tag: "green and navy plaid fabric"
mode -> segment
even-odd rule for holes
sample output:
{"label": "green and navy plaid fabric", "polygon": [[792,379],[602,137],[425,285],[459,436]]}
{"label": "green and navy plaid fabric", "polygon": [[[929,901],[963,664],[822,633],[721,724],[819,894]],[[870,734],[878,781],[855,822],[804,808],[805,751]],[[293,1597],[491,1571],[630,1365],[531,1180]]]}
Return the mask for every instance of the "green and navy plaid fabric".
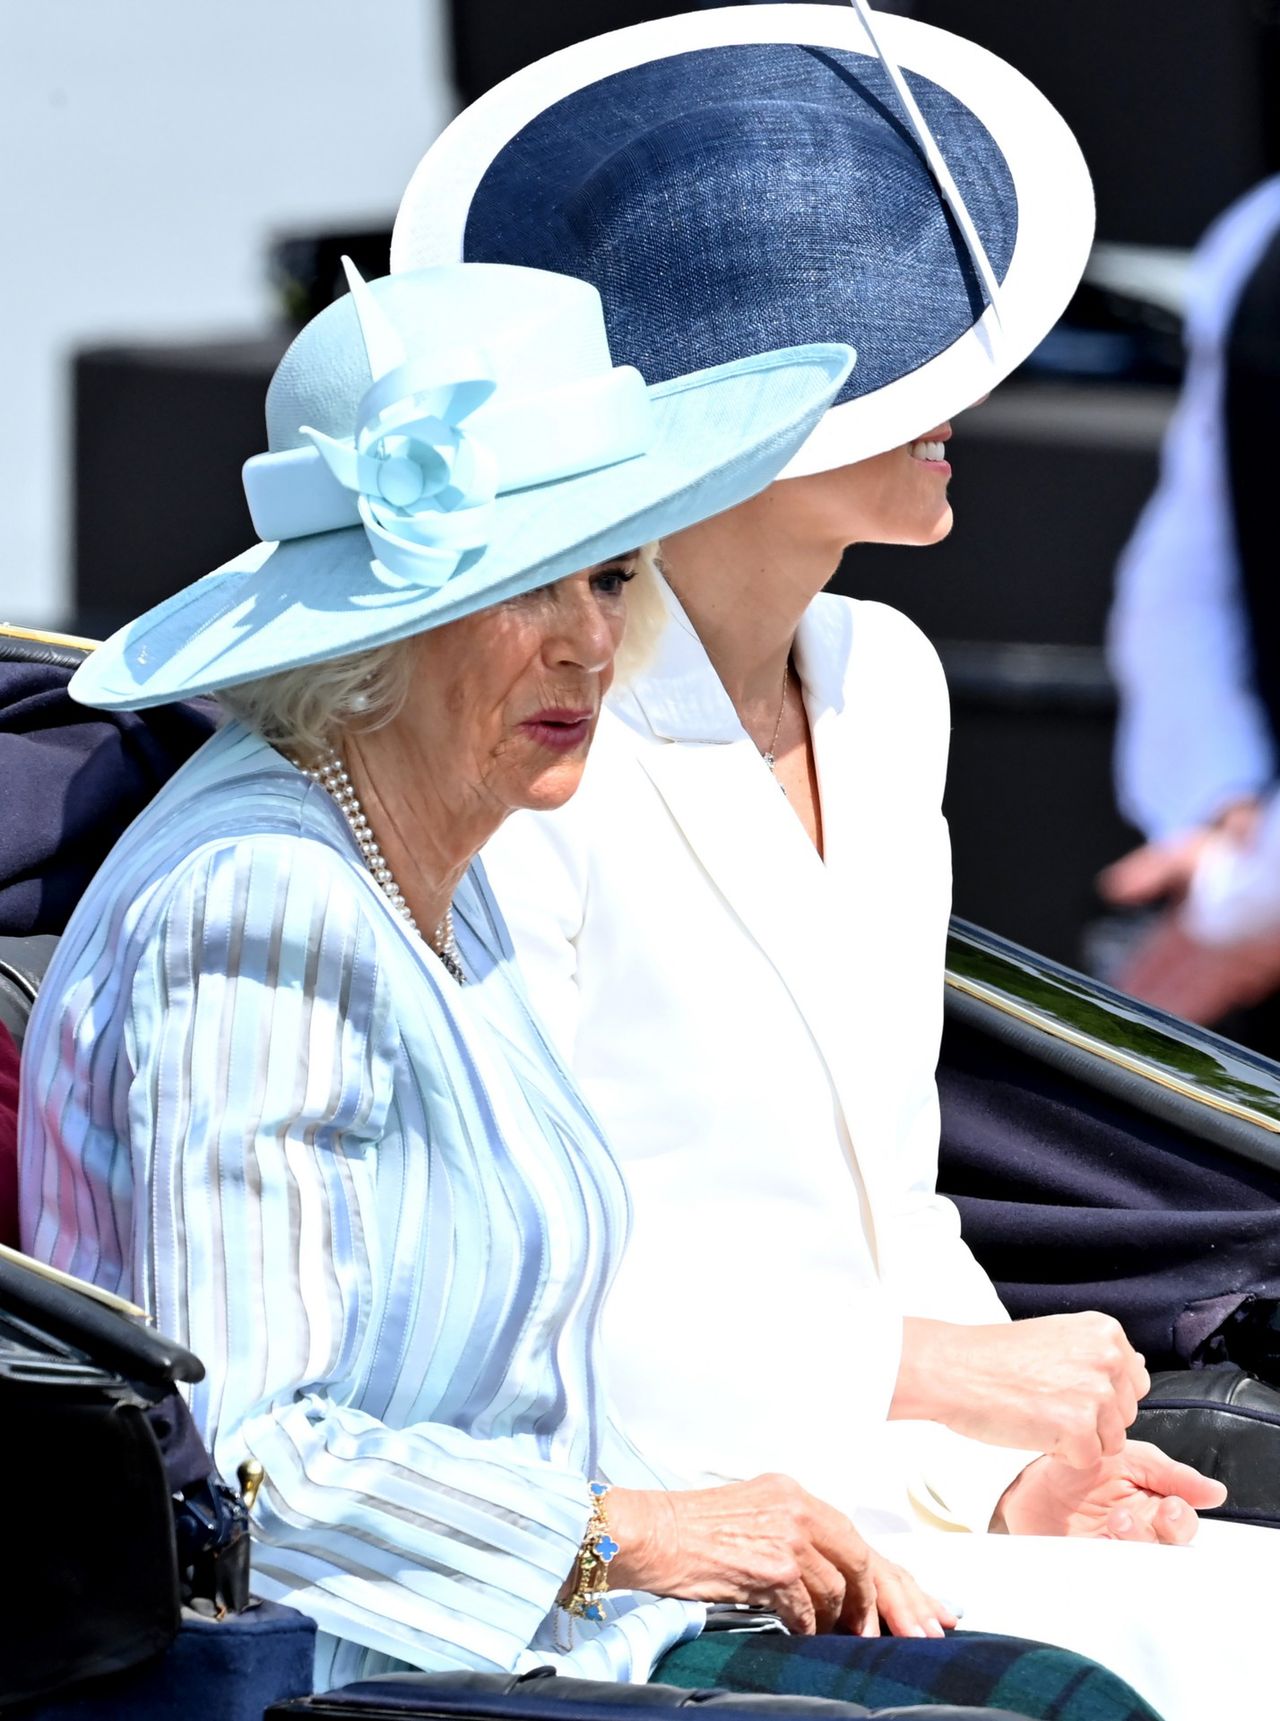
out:
{"label": "green and navy plaid fabric", "polygon": [[744,1692],[800,1695],[854,1702],[873,1709],[912,1705],[953,1704],[1010,1711],[1031,1721],[1160,1721],[1156,1713],[1127,1683],[1098,1664],[1068,1650],[1023,1639],[975,1632],[956,1632],[943,1639],[862,1638],[845,1635],[797,1637],[774,1633],[712,1632],[674,1648],[655,1666],[654,1681],[685,1687],[721,1686]]}

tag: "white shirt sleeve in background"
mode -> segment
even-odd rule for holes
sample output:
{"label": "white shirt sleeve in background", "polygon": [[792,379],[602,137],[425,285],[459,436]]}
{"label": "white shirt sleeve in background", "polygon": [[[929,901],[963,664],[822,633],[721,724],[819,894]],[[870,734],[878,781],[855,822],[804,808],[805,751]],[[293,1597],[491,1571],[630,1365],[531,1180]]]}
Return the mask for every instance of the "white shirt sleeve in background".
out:
{"label": "white shirt sleeve in background", "polygon": [[1253,266],[1280,222],[1280,175],[1249,192],[1210,228],[1196,256],[1187,315],[1188,371],[1163,449],[1160,480],[1121,559],[1109,632],[1109,658],[1122,696],[1116,755],[1117,798],[1123,813],[1155,841],[1212,819],[1235,799],[1258,792],[1275,774],[1277,761],[1268,722],[1251,683],[1247,618],[1242,601],[1230,501],[1223,412],[1225,342],[1236,305]]}

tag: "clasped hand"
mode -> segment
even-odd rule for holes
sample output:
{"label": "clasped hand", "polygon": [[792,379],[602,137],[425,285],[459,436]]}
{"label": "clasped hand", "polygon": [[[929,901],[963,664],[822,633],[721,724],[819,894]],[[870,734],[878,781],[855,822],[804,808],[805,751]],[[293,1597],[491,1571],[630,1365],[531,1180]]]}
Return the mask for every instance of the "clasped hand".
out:
{"label": "clasped hand", "polygon": [[[1038,1449],[1046,1454],[1027,1466],[1003,1496],[992,1527],[1020,1534],[1097,1536],[1179,1543],[1195,1535],[1197,1507],[1216,1507],[1226,1496],[1221,1485],[1124,1434],[1150,1384],[1144,1365],[1113,1318],[1092,1312],[974,1328],[914,1318],[905,1323],[903,1356],[891,1414],[939,1421],[990,1444]],[[773,1610],[793,1632],[808,1634],[841,1628],[860,1635],[877,1635],[882,1623],[897,1636],[938,1637],[958,1622],[948,1608],[921,1590],[909,1573],[874,1552],[846,1517],[783,1475],[765,1475],[746,1482],[676,1492],[610,1490],[609,1524],[620,1549],[609,1569],[613,1586],[696,1600],[748,1603]]]}
{"label": "clasped hand", "polygon": [[610,1528],[621,1549],[610,1566],[611,1585],[697,1600],[749,1603],[775,1611],[792,1632],[808,1634],[842,1628],[858,1635],[879,1635],[881,1619],[895,1636],[940,1637],[958,1622],[952,1612],[920,1589],[911,1576],[870,1548],[847,1518],[783,1475],[764,1475],[749,1481],[710,1488],[666,1493],[612,1488],[608,1497]]}
{"label": "clasped hand", "polygon": [[942,1422],[958,1432],[990,1444],[1043,1451],[1081,1469],[1119,1453],[1150,1381],[1142,1358],[1133,1349],[1118,1322],[1103,1313],[1089,1312],[973,1326],[916,1318],[905,1320],[902,1360],[890,1415]]}
{"label": "clasped hand", "polygon": [[1126,1440],[1126,1431],[1151,1383],[1143,1362],[1113,1318],[1093,1311],[976,1327],[911,1318],[904,1323],[903,1356],[891,1414],[929,1418],[992,1445],[1038,1449],[1046,1455],[1027,1465],[1002,1498],[991,1526],[1017,1534],[1076,1535],[1182,1543],[1195,1536],[1198,1509],[1220,1506],[1227,1495],[1223,1486],[1147,1444]]}
{"label": "clasped hand", "polygon": [[1144,1442],[1128,1441],[1119,1453],[1082,1469],[1045,1456],[1031,1463],[1004,1493],[991,1525],[1018,1535],[1076,1535],[1177,1544],[1189,1543],[1198,1529],[1196,1508],[1209,1509],[1224,1503],[1226,1487]]}

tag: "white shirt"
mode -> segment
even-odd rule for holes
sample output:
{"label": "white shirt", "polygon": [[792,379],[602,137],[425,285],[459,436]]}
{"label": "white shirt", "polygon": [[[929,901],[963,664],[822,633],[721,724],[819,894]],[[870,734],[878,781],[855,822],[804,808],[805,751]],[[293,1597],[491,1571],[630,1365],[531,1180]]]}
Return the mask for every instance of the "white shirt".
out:
{"label": "white shirt", "polygon": [[1260,791],[1277,773],[1270,727],[1250,680],[1248,622],[1242,604],[1227,469],[1223,410],[1225,345],[1240,294],[1280,221],[1279,175],[1264,182],[1231,207],[1210,229],[1195,256],[1187,315],[1188,370],[1163,449],[1160,480],[1120,561],[1109,633],[1109,656],[1122,698],[1115,767],[1121,810],[1153,840],[1211,821],[1233,800]]}

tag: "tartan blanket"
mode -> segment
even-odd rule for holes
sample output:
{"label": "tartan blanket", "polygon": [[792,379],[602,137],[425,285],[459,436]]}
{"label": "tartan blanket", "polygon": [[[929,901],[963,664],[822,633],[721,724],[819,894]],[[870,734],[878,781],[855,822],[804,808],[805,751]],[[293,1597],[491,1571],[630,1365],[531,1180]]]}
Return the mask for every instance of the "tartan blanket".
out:
{"label": "tartan blanket", "polygon": [[1160,1721],[1154,1710],[1127,1683],[1097,1663],[1068,1650],[1013,1637],[958,1630],[941,1639],[866,1638],[837,1634],[803,1637],[772,1633],[717,1631],[675,1647],[654,1667],[653,1680],[683,1687],[721,1686],[739,1691],[839,1699],[873,1708],[947,1704],[1010,1711],[1031,1721]]}

